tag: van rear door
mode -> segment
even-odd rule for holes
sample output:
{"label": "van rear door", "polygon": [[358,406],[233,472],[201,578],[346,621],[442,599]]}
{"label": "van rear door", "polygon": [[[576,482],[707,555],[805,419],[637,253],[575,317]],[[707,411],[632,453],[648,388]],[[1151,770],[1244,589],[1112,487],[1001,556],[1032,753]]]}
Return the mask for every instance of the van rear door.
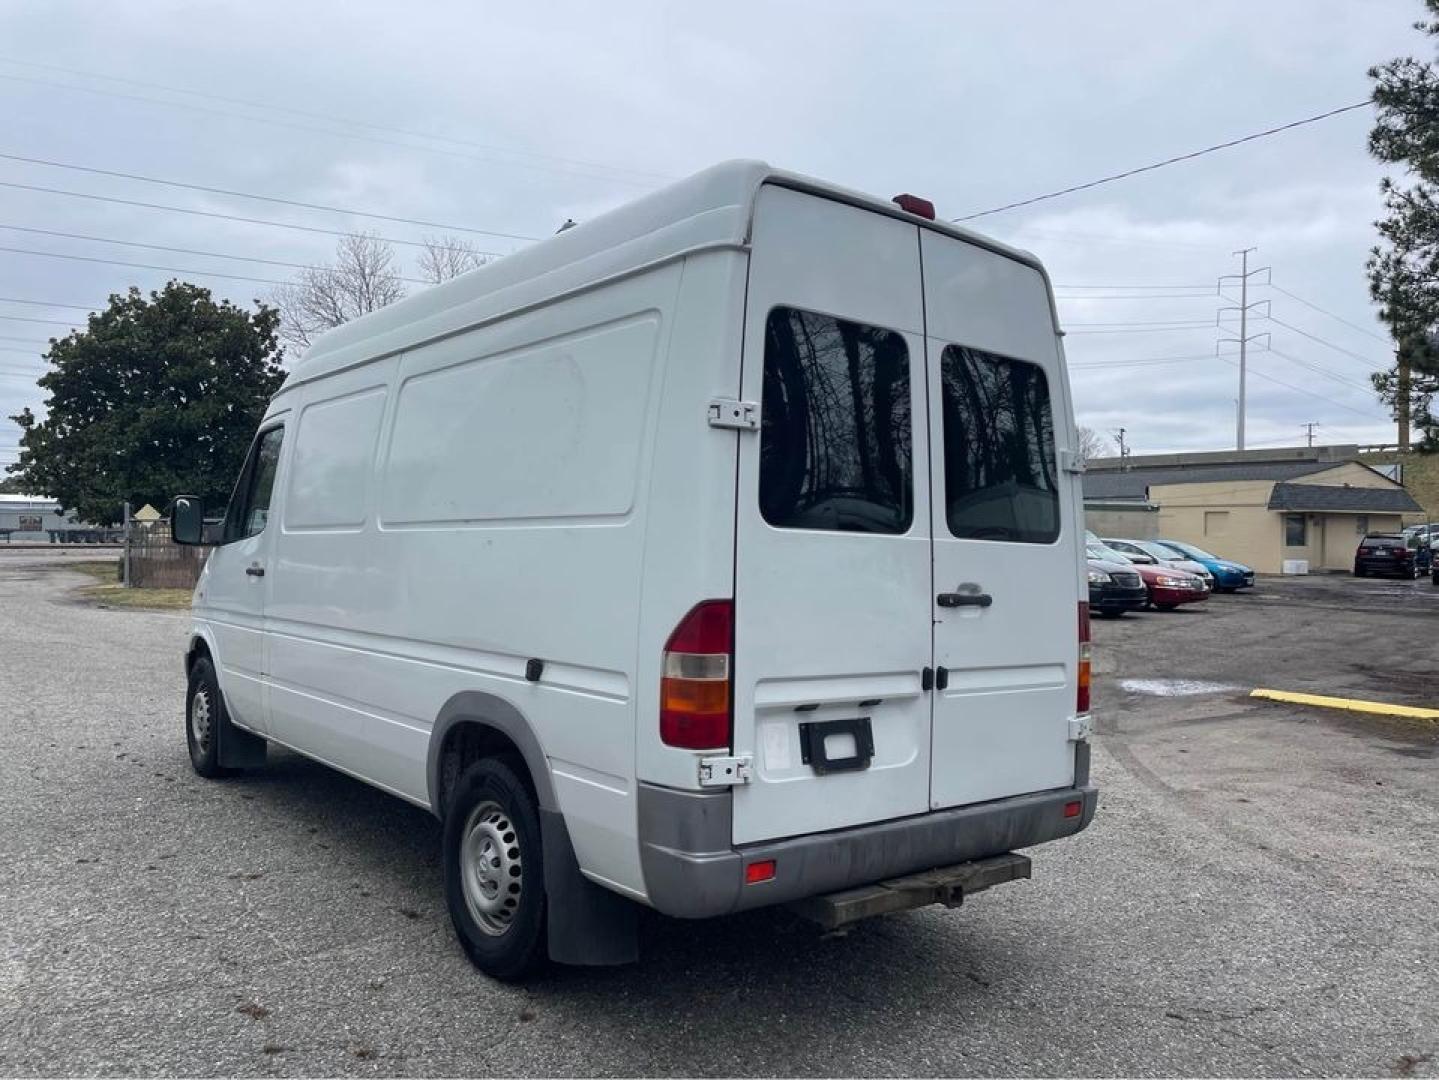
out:
{"label": "van rear door", "polygon": [[734,753],[753,756],[752,782],[733,788],[733,840],[743,843],[840,828],[923,812],[929,807],[930,695],[922,688],[921,671],[931,663],[931,559],[925,359],[918,228],[911,223],[774,185],[761,189],[755,212],[744,343],[742,397],[762,404],[761,432],[739,437],[735,616]]}
{"label": "van rear door", "polygon": [[921,240],[925,288],[931,424],[935,598],[933,610],[937,683],[934,698],[931,806],[948,807],[1069,785],[1074,777],[1074,751],[1068,725],[1076,710],[1080,495],[1076,476],[1057,468],[1058,446],[1072,446],[1069,395],[1046,283],[1039,271],[1018,261],[926,229]]}

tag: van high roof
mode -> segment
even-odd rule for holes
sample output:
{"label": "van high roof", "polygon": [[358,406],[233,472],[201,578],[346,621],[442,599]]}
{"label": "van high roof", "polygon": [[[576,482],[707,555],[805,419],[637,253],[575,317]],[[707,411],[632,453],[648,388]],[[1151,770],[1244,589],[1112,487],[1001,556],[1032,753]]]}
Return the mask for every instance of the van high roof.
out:
{"label": "van high roof", "polygon": [[895,203],[746,159],[721,163],[609,212],[332,330],[318,339],[293,368],[282,390],[325,374],[434,340],[529,306],[702,249],[745,246],[749,240],[754,203],[761,185],[772,182],[905,219],[1011,257],[1045,273],[1035,256],[942,221],[929,221],[905,213]]}

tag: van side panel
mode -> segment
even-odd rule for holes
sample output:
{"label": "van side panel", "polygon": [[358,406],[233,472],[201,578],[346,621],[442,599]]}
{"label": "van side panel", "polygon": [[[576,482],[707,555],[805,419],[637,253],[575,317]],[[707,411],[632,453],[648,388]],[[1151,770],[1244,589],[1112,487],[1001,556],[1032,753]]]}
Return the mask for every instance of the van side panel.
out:
{"label": "van side panel", "polygon": [[[635,895],[643,894],[635,831],[635,654],[649,469],[664,356],[682,266],[677,263],[404,353],[393,364],[363,527],[281,533],[271,617],[275,695],[300,736],[292,745],[416,801],[428,803],[427,757],[431,727],[447,699],[468,690],[507,701],[529,723],[545,756],[581,867],[596,879]],[[304,401],[355,391],[379,369],[369,364],[304,386]],[[529,659],[545,663],[539,681],[524,678]],[[293,718],[310,717],[308,734]]]}
{"label": "van side panel", "polygon": [[718,251],[687,257],[670,335],[657,419],[654,459],[649,486],[636,686],[637,776],[644,782],[676,788],[696,789],[700,753],[664,746],[659,739],[659,696],[662,650],[671,632],[692,606],[703,599],[731,597],[734,592],[734,496],[739,432],[707,427],[707,405],[714,396],[734,397],[739,393],[741,341],[748,255],[734,251]]}

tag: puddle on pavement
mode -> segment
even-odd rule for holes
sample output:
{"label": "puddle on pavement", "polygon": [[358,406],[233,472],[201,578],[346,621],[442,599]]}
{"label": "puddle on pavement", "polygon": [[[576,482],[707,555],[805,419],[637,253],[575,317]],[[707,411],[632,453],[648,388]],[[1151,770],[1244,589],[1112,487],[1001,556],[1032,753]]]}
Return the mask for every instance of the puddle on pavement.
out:
{"label": "puddle on pavement", "polygon": [[1120,686],[1125,692],[1164,697],[1181,697],[1232,692],[1242,688],[1217,682],[1182,679],[1125,679],[1120,682]]}

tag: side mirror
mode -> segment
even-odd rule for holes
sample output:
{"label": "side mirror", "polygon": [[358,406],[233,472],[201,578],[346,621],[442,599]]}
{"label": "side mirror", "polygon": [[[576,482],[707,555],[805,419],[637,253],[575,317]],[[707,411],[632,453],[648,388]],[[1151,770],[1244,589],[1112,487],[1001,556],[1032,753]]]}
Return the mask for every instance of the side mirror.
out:
{"label": "side mirror", "polygon": [[181,545],[201,545],[204,541],[204,507],[203,500],[197,496],[182,495],[174,498],[171,503],[170,516],[171,537],[174,543]]}

